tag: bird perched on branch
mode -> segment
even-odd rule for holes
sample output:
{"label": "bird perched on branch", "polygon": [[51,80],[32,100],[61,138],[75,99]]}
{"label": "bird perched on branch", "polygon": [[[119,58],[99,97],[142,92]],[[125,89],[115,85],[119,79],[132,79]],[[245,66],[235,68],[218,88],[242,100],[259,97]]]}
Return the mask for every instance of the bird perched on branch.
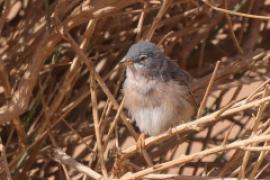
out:
{"label": "bird perched on branch", "polygon": [[163,53],[155,44],[145,41],[141,41],[131,46],[123,60],[123,62],[127,65],[126,74],[126,78],[123,87],[123,92],[125,97],[125,101],[124,105],[133,119],[134,119],[141,132],[152,136],[157,135],[167,130],[176,125],[189,121],[195,113],[196,104],[189,87],[189,85],[192,79],[190,75],[185,71],[181,69],[178,65],[166,56]]}

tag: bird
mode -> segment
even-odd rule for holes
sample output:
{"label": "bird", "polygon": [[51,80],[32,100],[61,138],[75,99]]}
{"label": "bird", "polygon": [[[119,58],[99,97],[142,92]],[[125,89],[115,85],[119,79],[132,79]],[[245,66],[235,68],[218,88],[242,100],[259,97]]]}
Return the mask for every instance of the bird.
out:
{"label": "bird", "polygon": [[190,89],[190,85],[192,81],[191,75],[187,72],[179,67],[176,62],[172,60],[162,52],[160,48],[153,43],[148,41],[140,41],[130,46],[122,61],[126,64],[126,72],[122,90],[125,98],[124,104],[124,108],[126,108],[132,120],[135,120],[137,126],[141,132],[150,136],[158,135],[168,130],[177,125],[190,121],[195,113],[196,105],[195,99]]}

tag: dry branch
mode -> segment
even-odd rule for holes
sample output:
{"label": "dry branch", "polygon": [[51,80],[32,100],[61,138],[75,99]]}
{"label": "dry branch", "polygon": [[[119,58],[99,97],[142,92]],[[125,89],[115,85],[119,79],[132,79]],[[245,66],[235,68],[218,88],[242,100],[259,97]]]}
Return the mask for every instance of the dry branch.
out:
{"label": "dry branch", "polygon": [[102,176],[101,175],[90,168],[78,162],[71,157],[69,156],[64,152],[58,149],[55,149],[53,153],[53,158],[57,161],[75,169],[80,172],[89,176],[95,179],[101,179]]}
{"label": "dry branch", "polygon": [[[96,1],[86,0],[54,0],[32,1],[0,0],[0,112],[1,136],[5,150],[1,163],[4,168],[0,172],[0,179],[6,179],[8,173],[14,179],[52,178],[57,179],[64,177],[68,179],[108,179],[112,178],[179,179],[236,179],[239,174],[239,179],[270,179],[269,168],[270,99],[268,89],[270,76],[269,25],[269,0],[251,1],[234,0],[214,1],[205,0],[201,1],[189,0],[176,1],[168,0],[100,0]],[[152,41],[194,77],[191,89],[198,103],[202,100],[198,118],[190,122],[176,126],[169,131],[154,137],[147,137],[141,150],[135,145],[139,135],[138,129],[131,122],[123,106],[124,98],[121,92],[122,84],[125,78],[123,68],[119,64],[130,45],[142,39],[147,39]],[[54,154],[59,163],[48,157],[48,152],[54,151],[58,147]],[[222,66],[214,68],[217,62],[222,62]],[[90,88],[88,81],[91,77]],[[66,154],[60,148],[65,150]]]}
{"label": "dry branch", "polygon": [[[171,130],[160,135],[154,137],[150,137],[146,139],[145,140],[145,148],[147,148],[159,143],[173,136],[174,135],[181,133],[185,133],[191,131],[199,131],[203,129],[206,126],[212,123],[216,122],[220,120],[220,118],[240,112],[245,110],[251,108],[257,107],[266,102],[270,102],[270,96],[267,96],[267,97],[247,103],[241,106],[235,107],[233,107],[229,109],[224,111],[223,109],[217,111],[213,113],[200,118],[191,122],[183,124],[171,129]],[[134,145],[122,151],[123,155],[125,156],[129,156],[137,152],[138,152],[137,146],[135,145]],[[243,102],[245,101],[240,101]]]}
{"label": "dry branch", "polygon": [[131,179],[143,177],[144,175],[152,173],[173,167],[180,164],[191,161],[200,159],[211,154],[225,151],[237,148],[242,148],[240,147],[246,146],[252,143],[257,143],[266,142],[270,141],[270,135],[262,135],[258,136],[255,136],[247,139],[234,142],[230,144],[226,144],[212,148],[192,154],[188,155],[184,155],[181,157],[177,159],[167,162],[161,164],[157,164],[150,168],[128,175],[122,177],[122,179]]}

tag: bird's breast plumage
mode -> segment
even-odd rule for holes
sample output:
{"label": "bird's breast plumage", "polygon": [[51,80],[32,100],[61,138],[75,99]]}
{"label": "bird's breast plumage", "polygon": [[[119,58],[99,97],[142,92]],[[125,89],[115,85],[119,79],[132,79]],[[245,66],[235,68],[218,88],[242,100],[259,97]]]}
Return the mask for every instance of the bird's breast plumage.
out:
{"label": "bird's breast plumage", "polygon": [[137,73],[128,68],[127,71],[127,75],[126,79],[124,83],[123,91],[125,96],[125,106],[141,131],[147,134],[152,135],[156,135],[182,122],[189,121],[194,113],[194,108],[189,99],[189,91],[186,86],[180,84],[172,79],[171,80],[163,81],[159,78],[148,77],[139,73]]}

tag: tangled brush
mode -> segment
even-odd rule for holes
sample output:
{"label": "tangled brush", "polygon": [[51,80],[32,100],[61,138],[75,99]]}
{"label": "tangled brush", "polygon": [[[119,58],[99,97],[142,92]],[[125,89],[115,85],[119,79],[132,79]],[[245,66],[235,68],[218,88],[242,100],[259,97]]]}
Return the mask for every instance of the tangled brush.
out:
{"label": "tangled brush", "polygon": [[[1,175],[0,179],[158,179],[193,179],[197,180],[216,179],[269,179],[270,141],[270,59],[270,25],[270,0],[188,0],[127,0],[47,0],[39,1],[17,0],[0,0],[0,73]],[[157,136],[147,137],[142,141],[139,137],[140,133],[123,107],[122,83],[125,77],[120,61],[130,45],[142,39],[150,41],[158,45],[164,52],[192,75],[194,79],[192,86],[193,93],[200,103],[197,115],[192,121],[177,126]]]}

